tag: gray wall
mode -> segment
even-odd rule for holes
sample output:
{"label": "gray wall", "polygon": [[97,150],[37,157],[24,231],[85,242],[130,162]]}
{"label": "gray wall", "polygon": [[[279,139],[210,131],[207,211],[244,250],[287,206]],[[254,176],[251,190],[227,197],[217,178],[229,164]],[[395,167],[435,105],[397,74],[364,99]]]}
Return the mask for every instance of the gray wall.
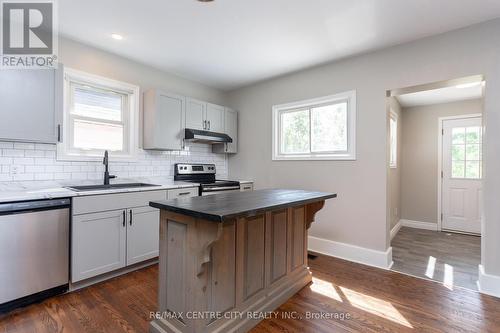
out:
{"label": "gray wall", "polygon": [[438,193],[437,189],[438,183],[438,128],[438,118],[468,114],[482,113],[482,99],[473,100],[425,106],[412,107],[403,109],[403,139],[401,192],[402,210],[402,219],[437,223],[438,201]]}
{"label": "gray wall", "polygon": [[[231,106],[240,111],[239,125],[239,154],[229,158],[229,171],[232,178],[254,178],[258,187],[294,187],[336,192],[340,197],[329,201],[319,213],[309,233],[313,236],[382,251],[389,247],[389,225],[386,221],[387,205],[387,135],[386,91],[392,89],[484,73],[487,81],[485,104],[485,120],[488,127],[485,139],[490,143],[485,152],[485,230],[487,234],[483,239],[483,263],[487,273],[500,275],[500,259],[497,254],[500,250],[500,207],[497,202],[500,195],[500,174],[494,170],[500,169],[500,94],[500,66],[498,54],[500,54],[500,19],[486,23],[402,45],[324,65],[263,82],[234,91],[229,96]],[[272,105],[348,91],[353,89],[357,91],[358,114],[357,127],[357,161],[271,161],[271,111]]]}
{"label": "gray wall", "polygon": [[[403,122],[403,116],[402,109],[398,101],[395,97],[389,97],[389,113],[391,109],[398,117],[397,154],[397,168],[391,168],[388,165],[388,189],[387,193],[388,203],[388,217],[391,230],[401,218],[401,185],[402,163],[402,144]],[[390,146],[389,140],[390,136],[390,128],[389,123],[387,124],[388,150]],[[390,119],[388,114],[388,121]]]}

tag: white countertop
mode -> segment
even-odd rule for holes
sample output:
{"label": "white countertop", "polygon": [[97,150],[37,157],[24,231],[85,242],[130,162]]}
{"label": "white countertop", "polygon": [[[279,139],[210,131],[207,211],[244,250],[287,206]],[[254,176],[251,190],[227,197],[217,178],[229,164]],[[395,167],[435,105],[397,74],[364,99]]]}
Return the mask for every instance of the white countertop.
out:
{"label": "white countertop", "polygon": [[152,187],[128,188],[111,189],[90,191],[76,192],[64,187],[67,186],[94,185],[99,183],[90,181],[81,182],[75,181],[62,183],[54,182],[34,182],[28,183],[24,182],[0,183],[0,203],[44,199],[63,198],[81,196],[97,195],[117,193],[164,190],[183,188],[196,187],[200,185],[196,183],[180,182],[169,180],[154,178],[146,179],[123,179],[118,182],[112,182],[112,184],[125,183],[145,183],[159,185]]}

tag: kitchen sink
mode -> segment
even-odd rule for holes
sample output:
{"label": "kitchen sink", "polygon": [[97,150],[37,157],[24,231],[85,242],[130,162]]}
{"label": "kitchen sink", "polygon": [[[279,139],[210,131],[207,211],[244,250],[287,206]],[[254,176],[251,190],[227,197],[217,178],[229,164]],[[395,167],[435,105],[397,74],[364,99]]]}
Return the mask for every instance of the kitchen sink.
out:
{"label": "kitchen sink", "polygon": [[69,186],[65,188],[78,192],[90,191],[105,190],[119,189],[134,188],[142,188],[160,186],[158,185],[143,183],[120,183],[122,184],[96,185],[73,186]]}

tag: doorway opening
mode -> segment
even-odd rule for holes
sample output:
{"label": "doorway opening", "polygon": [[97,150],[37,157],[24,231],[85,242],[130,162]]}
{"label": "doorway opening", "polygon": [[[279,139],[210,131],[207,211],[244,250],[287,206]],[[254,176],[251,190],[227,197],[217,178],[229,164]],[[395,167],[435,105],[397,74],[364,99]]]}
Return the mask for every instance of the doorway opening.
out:
{"label": "doorway opening", "polygon": [[438,281],[450,288],[457,286],[477,290],[478,268],[481,256],[482,177],[483,173],[482,148],[483,127],[482,118],[485,82],[482,75],[474,76],[389,91],[387,95],[388,151],[388,220],[393,257],[393,270],[403,273]]}

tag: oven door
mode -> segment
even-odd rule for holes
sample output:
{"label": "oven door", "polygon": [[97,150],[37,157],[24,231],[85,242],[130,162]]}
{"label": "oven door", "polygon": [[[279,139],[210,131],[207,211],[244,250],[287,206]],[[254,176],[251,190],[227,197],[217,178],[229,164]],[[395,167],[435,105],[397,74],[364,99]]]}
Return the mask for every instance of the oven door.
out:
{"label": "oven door", "polygon": [[238,187],[223,187],[215,188],[216,187],[208,189],[203,189],[201,193],[202,196],[214,195],[217,194],[235,192],[240,192],[240,188]]}

